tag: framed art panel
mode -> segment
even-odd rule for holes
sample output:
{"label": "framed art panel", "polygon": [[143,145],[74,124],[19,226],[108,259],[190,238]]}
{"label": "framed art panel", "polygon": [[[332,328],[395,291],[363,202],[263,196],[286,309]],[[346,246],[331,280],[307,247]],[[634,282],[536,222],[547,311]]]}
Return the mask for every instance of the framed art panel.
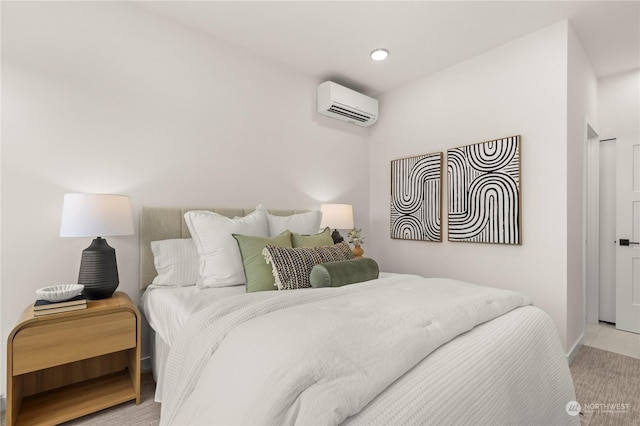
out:
{"label": "framed art panel", "polygon": [[520,135],[495,140],[448,150],[447,162],[448,184],[448,217],[449,241],[456,241],[505,244],[521,244],[521,208]]}
{"label": "framed art panel", "polygon": [[441,152],[395,160],[391,161],[391,238],[398,239],[429,241],[442,241],[441,226],[441,185],[443,154]]}

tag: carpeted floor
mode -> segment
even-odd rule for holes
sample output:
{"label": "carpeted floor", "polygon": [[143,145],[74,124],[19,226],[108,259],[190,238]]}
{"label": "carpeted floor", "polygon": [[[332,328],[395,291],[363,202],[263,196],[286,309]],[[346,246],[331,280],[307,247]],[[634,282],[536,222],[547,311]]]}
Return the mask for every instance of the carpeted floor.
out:
{"label": "carpeted floor", "polygon": [[581,420],[582,426],[633,425],[640,425],[640,359],[633,358],[590,347],[584,346],[577,355],[570,367],[576,392],[577,401],[581,407]]}
{"label": "carpeted floor", "polygon": [[[582,426],[607,426],[640,425],[640,360],[602,350],[584,346],[576,357],[570,368],[573,377],[577,399],[582,409],[581,420]],[[110,426],[115,425],[158,425],[160,416],[160,404],[154,402],[155,385],[151,373],[143,373],[141,380],[141,404],[137,406],[130,402],[66,423],[65,426],[90,425]],[[6,423],[2,412],[2,426]]]}

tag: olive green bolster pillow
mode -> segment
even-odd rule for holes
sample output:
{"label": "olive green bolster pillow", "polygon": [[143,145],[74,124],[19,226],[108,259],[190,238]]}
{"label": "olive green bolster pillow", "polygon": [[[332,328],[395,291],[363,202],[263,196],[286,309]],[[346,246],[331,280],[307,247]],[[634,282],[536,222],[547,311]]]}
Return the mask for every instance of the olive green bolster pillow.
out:
{"label": "olive green bolster pillow", "polygon": [[359,258],[357,259],[329,262],[315,265],[312,269],[310,275],[310,285],[315,288],[324,287],[337,287],[349,284],[362,282],[378,278],[379,274],[378,264],[372,258]]}

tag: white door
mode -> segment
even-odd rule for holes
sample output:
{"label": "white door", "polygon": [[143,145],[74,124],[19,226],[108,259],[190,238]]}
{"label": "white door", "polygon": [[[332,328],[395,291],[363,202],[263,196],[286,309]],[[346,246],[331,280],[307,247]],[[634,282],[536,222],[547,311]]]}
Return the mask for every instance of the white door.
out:
{"label": "white door", "polygon": [[618,243],[616,250],[616,328],[640,334],[640,141],[627,137],[617,139],[617,201],[616,224]]}

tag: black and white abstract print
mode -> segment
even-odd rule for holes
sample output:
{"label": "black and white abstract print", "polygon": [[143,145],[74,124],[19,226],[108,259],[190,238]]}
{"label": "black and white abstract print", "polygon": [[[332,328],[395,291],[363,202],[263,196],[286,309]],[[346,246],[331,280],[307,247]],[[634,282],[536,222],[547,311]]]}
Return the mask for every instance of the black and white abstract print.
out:
{"label": "black and white abstract print", "polygon": [[441,183],[443,155],[441,152],[396,160],[391,161],[391,238],[426,241],[441,241]]}
{"label": "black and white abstract print", "polygon": [[448,150],[448,182],[449,202],[448,217],[449,241],[458,241],[509,244],[521,244],[520,189],[520,135]]}

